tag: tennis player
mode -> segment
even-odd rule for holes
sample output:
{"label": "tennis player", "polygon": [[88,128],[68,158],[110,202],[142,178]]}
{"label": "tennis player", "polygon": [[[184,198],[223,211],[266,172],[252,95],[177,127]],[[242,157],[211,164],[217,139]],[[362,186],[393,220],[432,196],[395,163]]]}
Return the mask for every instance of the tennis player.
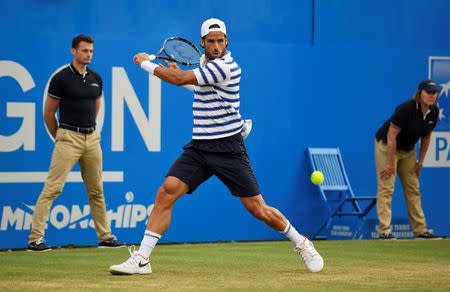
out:
{"label": "tennis player", "polygon": [[239,197],[242,204],[251,214],[274,229],[284,234],[292,241],[294,248],[301,256],[308,270],[312,272],[320,272],[325,263],[310,240],[300,234],[278,210],[266,204],[260,192],[257,181],[250,163],[241,133],[244,122],[239,111],[240,103],[239,88],[242,71],[227,49],[228,39],[225,23],[220,20],[212,18],[205,21],[201,27],[201,44],[205,51],[199,67],[193,70],[181,70],[172,62],[166,67],[151,63],[155,56],[140,52],[133,58],[143,69],[165,81],[177,85],[194,85],[194,95],[193,110],[194,122],[192,139],[184,148],[184,152],[174,163],[168,172],[164,182],[158,190],[153,208],[139,250],[135,251],[130,247],[130,258],[121,264],[110,266],[111,274],[150,274],[151,270],[149,258],[156,244],[169,227],[174,204],[183,194],[191,193],[201,184],[215,174],[227,187],[233,196]]}

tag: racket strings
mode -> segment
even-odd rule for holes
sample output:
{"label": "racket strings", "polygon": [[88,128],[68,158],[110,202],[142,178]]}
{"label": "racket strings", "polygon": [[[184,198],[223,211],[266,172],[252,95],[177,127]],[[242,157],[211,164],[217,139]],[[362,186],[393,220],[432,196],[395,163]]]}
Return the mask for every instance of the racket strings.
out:
{"label": "racket strings", "polygon": [[199,50],[192,44],[182,40],[178,39],[173,39],[165,42],[164,46],[164,50],[166,54],[176,60],[177,62],[194,64],[198,64],[201,54]]}

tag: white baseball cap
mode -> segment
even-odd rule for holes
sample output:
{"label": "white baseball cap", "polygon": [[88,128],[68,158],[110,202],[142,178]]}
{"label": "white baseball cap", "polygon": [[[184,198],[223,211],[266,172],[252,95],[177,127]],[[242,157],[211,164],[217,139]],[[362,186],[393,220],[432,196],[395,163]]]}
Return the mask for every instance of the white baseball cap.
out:
{"label": "white baseball cap", "polygon": [[[202,38],[206,36],[208,33],[216,31],[219,31],[225,34],[226,36],[226,27],[224,22],[216,18],[210,18],[203,22],[202,26],[201,27],[201,36]],[[209,28],[213,25],[217,25],[220,27]]]}

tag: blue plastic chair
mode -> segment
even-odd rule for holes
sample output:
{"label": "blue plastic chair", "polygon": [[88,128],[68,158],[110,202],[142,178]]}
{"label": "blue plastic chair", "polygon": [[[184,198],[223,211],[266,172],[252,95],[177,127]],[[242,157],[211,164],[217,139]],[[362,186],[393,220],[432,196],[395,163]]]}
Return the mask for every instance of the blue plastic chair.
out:
{"label": "blue plastic chair", "polygon": [[322,199],[325,203],[329,212],[329,216],[325,223],[318,229],[314,236],[316,238],[321,238],[320,234],[327,231],[334,217],[349,216],[357,217],[360,219],[354,234],[354,239],[358,234],[358,232],[362,225],[367,215],[376,204],[376,196],[355,196],[347,176],[339,148],[308,148],[307,151],[312,169],[312,171],[321,171],[324,175],[324,182],[317,186],[319,190]]}

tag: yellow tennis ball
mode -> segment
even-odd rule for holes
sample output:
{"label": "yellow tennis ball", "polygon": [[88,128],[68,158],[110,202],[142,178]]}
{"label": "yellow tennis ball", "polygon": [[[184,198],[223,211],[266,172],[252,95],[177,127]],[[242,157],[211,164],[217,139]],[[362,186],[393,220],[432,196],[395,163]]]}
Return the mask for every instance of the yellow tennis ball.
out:
{"label": "yellow tennis ball", "polygon": [[314,171],[311,175],[311,182],[316,185],[318,185],[322,184],[324,180],[324,176],[322,172],[320,171]]}

